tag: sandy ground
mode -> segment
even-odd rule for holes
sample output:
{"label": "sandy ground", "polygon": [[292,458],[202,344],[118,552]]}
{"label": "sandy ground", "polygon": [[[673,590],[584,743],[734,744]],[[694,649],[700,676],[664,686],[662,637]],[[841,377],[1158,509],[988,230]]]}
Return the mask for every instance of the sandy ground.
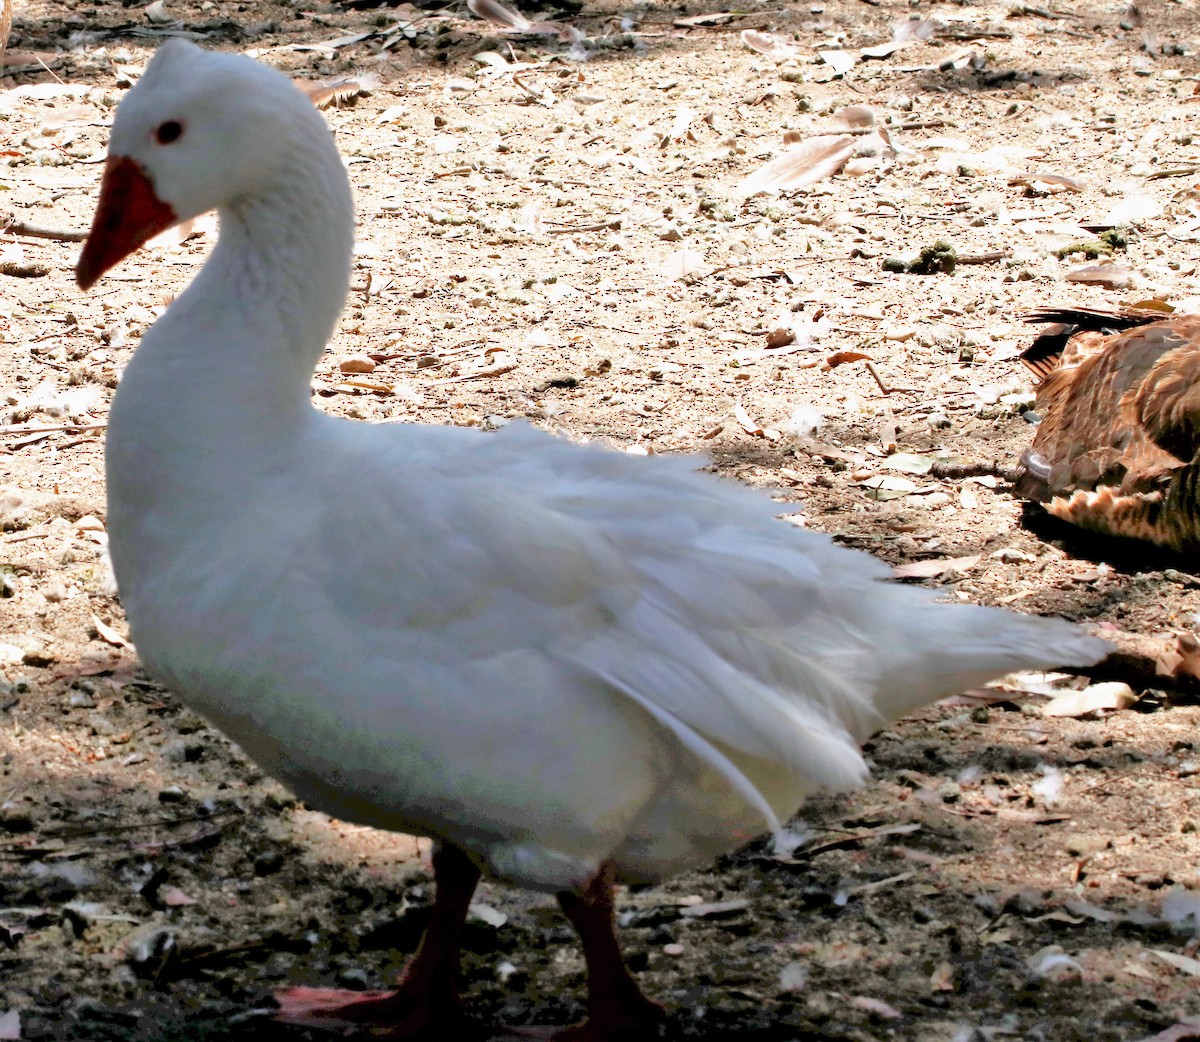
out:
{"label": "sandy ground", "polygon": [[[1190,563],[1096,543],[1032,522],[997,476],[933,477],[933,461],[1014,462],[1030,436],[1030,386],[1014,357],[1030,336],[1021,314],[1046,305],[1118,306],[1156,298],[1195,310],[1200,154],[1193,141],[1200,23],[1192,3],[1050,9],[995,4],[846,3],[523,10],[562,31],[510,33],[461,9],[218,2],[95,6],[72,1],[19,5],[0,104],[3,205],[26,232],[0,239],[0,931],[0,1039],[301,1038],[264,1018],[273,989],[288,981],[363,987],[383,985],[416,942],[430,895],[417,841],[349,827],[305,809],[137,669],[105,555],[102,428],[111,391],[140,334],[194,273],[216,236],[211,222],[135,256],[85,296],[70,279],[78,245],[60,237],[88,226],[112,108],[164,32],[187,31],[212,46],[252,52],[308,81],[349,77],[370,92],[327,111],[356,188],[360,224],[353,297],[313,386],[320,407],[361,420],[496,425],[513,418],[631,452],[706,454],[720,472],[771,489],[781,514],[905,566],[949,596],[1084,620],[1158,655],[1195,622],[1200,582]],[[806,807],[790,854],[759,844],[706,871],[621,897],[622,938],[646,988],[670,1009],[670,1037],[713,1039],[1137,1040],[1200,1018],[1200,761],[1195,694],[1143,674],[1133,709],[1085,717],[1043,717],[1045,685],[1023,677],[997,696],[934,707],[872,741],[873,787]],[[580,1014],[581,957],[551,902],[497,886],[482,890],[468,936],[468,1003],[479,1024],[567,1023]],[[794,141],[847,133],[855,153],[841,171],[794,190],[751,196],[738,187]],[[958,251],[955,270],[921,275],[887,270],[941,239]],[[1096,260],[1075,249],[1108,224],[1132,228],[1126,248]]]}

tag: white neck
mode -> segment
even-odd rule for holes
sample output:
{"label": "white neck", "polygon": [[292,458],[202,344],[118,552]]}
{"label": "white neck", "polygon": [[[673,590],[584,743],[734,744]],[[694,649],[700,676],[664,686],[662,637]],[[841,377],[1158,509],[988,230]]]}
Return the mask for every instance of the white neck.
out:
{"label": "white neck", "polygon": [[[143,338],[121,381],[110,414],[107,457],[110,538],[119,582],[124,571],[153,569],[157,546],[166,554],[174,530],[219,522],[225,511],[273,472],[316,416],[309,399],[311,375],[339,316],[348,287],[353,234],[353,210],[348,181],[330,137],[322,125],[320,139],[310,140],[284,180],[258,196],[240,198],[220,212],[220,240],[198,277]],[[138,545],[138,561],[124,550]]]}

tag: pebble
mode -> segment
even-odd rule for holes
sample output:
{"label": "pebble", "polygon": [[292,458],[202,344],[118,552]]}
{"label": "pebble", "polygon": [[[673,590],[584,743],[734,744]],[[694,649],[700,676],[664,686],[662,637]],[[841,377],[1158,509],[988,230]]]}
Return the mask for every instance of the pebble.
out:
{"label": "pebble", "polygon": [[685,951],[685,946],[677,942],[674,942],[663,945],[662,950],[663,954],[670,957],[678,957],[683,955]]}
{"label": "pebble", "polygon": [[953,501],[949,494],[942,492],[934,492],[925,495],[905,497],[905,502],[916,505],[923,506],[928,509],[937,509],[948,505]]}
{"label": "pebble", "polygon": [[371,983],[365,970],[357,967],[347,967],[340,970],[337,975],[337,983],[346,988],[357,991],[366,991]]}
{"label": "pebble", "polygon": [[204,751],[204,743],[193,740],[189,741],[181,738],[177,738],[164,743],[159,753],[165,761],[175,763],[196,762],[202,758]]}
{"label": "pebble", "polygon": [[77,531],[84,532],[88,531],[97,532],[102,532],[105,528],[104,523],[97,517],[89,514],[82,517],[76,521],[74,526]]}
{"label": "pebble", "polygon": [[366,355],[352,355],[341,361],[338,367],[342,373],[370,374],[374,372],[378,364]]}
{"label": "pebble", "polygon": [[139,969],[157,971],[165,959],[176,947],[176,936],[172,930],[159,926],[139,928],[125,943],[126,961],[132,966]]}
{"label": "pebble", "polygon": [[50,603],[58,603],[66,599],[68,595],[68,591],[64,585],[56,582],[52,582],[42,589],[42,594],[46,601]]}

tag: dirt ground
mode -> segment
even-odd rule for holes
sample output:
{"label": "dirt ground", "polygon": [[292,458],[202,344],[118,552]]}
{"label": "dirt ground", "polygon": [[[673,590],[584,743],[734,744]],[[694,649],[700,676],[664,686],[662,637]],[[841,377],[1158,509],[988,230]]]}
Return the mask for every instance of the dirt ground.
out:
{"label": "dirt ground", "polygon": [[[555,26],[514,33],[463,8],[176,0],[144,6],[36,0],[18,5],[0,104],[3,206],[24,231],[0,239],[0,1040],[304,1038],[267,1020],[271,991],[286,982],[380,987],[416,944],[430,895],[417,841],[349,827],[305,809],[137,668],[105,555],[101,430],[112,389],[141,332],[193,275],[216,235],[211,223],[137,254],[86,296],[71,281],[78,246],[61,235],[88,226],[112,108],[165,32],[252,53],[307,80],[354,79],[328,114],[355,185],[360,220],[354,293],[313,389],[319,407],[363,420],[495,425],[514,417],[630,452],[707,454],[718,471],[772,490],[782,514],[903,566],[952,597],[1079,619],[1157,653],[1196,623],[1200,576],[1190,563],[1086,540],[1025,517],[1001,476],[933,477],[933,460],[1013,463],[1031,435],[1030,386],[1014,357],[1030,336],[1021,314],[1048,305],[1117,306],[1156,298],[1195,311],[1200,253],[1200,146],[1194,142],[1200,22],[1194,3],[1084,4],[1071,11],[1002,3],[828,2],[621,8],[604,1],[521,12]],[[1200,711],[1193,693],[1147,674],[1134,708],[1092,716],[1043,716],[1047,678],[1017,678],[1004,693],[932,707],[870,743],[876,782],[862,794],[816,800],[793,825],[795,850],[756,844],[709,870],[620,897],[623,943],[647,990],[670,1009],[670,1037],[708,1039],[1134,1040],[1200,1038]],[[480,1024],[567,1023],[580,1015],[581,956],[551,900],[485,885],[467,937],[468,1004]],[[843,170],[795,190],[750,196],[738,186],[795,140],[848,131],[856,152]],[[954,271],[916,274],[888,270],[941,239],[958,251]],[[1095,226],[1131,228],[1114,257],[1087,258]]]}

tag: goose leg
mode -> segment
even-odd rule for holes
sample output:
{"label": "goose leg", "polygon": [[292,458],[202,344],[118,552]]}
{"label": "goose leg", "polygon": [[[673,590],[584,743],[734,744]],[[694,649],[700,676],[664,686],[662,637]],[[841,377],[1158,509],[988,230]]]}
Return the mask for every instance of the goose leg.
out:
{"label": "goose leg", "polygon": [[665,1015],[661,1006],[644,996],[625,963],[615,933],[614,876],[611,865],[605,865],[579,892],[565,892],[558,895],[560,906],[580,937],[586,962],[589,1014],[586,1021],[560,1032],[554,1037],[562,1042],[611,1042],[658,1037]]}
{"label": "goose leg", "polygon": [[416,953],[402,973],[394,990],[373,992],[297,987],[275,993],[280,1008],[274,1019],[289,1024],[338,1030],[357,1027],[382,1037],[407,1038],[427,1031],[432,1034],[460,1026],[462,1007],[459,989],[459,959],[462,929],[480,872],[461,850],[447,844],[440,844],[433,853],[435,892],[430,920]]}
{"label": "goose leg", "polygon": [[587,969],[588,1017],[581,1023],[564,1028],[544,1029],[522,1029],[503,1035],[505,1039],[542,1039],[548,1042],[642,1042],[660,1037],[665,1014],[660,1005],[645,997],[625,964],[615,935],[614,910],[614,879],[611,865],[606,865],[579,890],[559,893],[558,899],[564,913],[580,937]]}

